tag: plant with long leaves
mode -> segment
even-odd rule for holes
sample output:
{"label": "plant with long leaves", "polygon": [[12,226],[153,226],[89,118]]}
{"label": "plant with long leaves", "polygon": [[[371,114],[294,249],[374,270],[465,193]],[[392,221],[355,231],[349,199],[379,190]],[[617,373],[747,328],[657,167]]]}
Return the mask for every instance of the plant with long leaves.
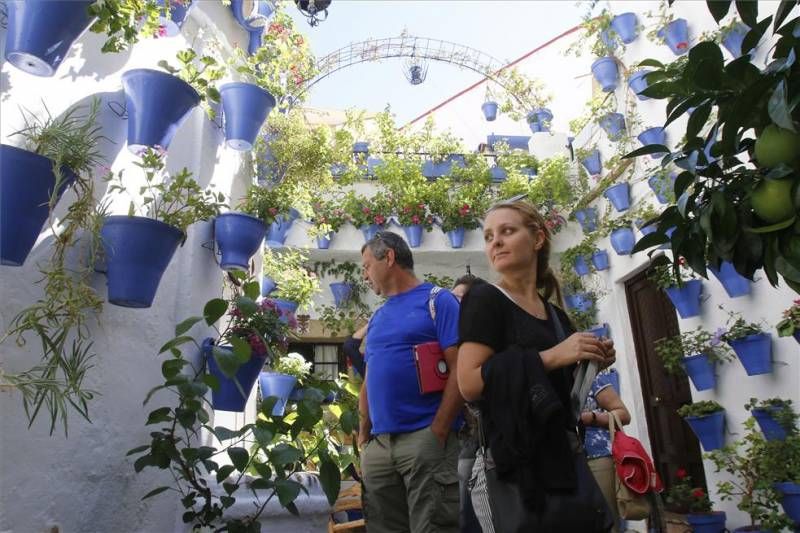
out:
{"label": "plant with long leaves", "polygon": [[161,23],[161,16],[169,18],[169,10],[172,5],[190,5],[192,0],[164,0],[161,6],[156,0],[97,0],[88,7],[89,15],[95,19],[90,29],[93,33],[103,33],[108,36],[101,49],[103,53],[120,52],[137,43],[140,39],[158,37],[163,35],[164,29]]}

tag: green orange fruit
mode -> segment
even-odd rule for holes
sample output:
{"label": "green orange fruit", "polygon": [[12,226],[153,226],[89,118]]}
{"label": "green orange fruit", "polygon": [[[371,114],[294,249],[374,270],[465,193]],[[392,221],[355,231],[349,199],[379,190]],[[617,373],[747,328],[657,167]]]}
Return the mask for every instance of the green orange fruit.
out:
{"label": "green orange fruit", "polygon": [[784,129],[773,124],[766,127],[758,138],[755,143],[755,157],[760,165],[766,167],[772,167],[782,164],[790,164],[800,156],[800,134]]}
{"label": "green orange fruit", "polygon": [[768,223],[773,224],[787,220],[796,214],[793,200],[792,189],[794,182],[791,178],[774,180],[768,179],[759,184],[751,195],[751,205],[754,212],[759,218]]}

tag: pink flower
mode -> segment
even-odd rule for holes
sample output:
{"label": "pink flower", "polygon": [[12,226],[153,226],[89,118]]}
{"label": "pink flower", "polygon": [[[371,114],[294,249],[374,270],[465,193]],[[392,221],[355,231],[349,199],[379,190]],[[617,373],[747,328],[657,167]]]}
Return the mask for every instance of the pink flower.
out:
{"label": "pink flower", "polygon": [[424,209],[425,207],[426,206],[422,203],[421,203],[417,205],[419,209]]}
{"label": "pink flower", "polygon": [[415,215],[412,218],[412,223],[414,224],[418,224],[420,223],[420,219],[419,216]]}
{"label": "pink flower", "polygon": [[698,499],[702,499],[705,495],[705,491],[701,488],[700,489],[699,487],[692,490],[692,496]]}
{"label": "pink flower", "polygon": [[676,477],[681,480],[687,477],[688,473],[687,472],[684,468],[679,468],[676,472]]}
{"label": "pink flower", "polygon": [[277,215],[278,212],[277,208],[273,207],[268,209],[268,212],[273,216]]}
{"label": "pink flower", "polygon": [[167,30],[165,26],[163,25],[159,25],[156,37],[166,37],[167,35]]}
{"label": "pink flower", "polygon": [[411,210],[412,209],[408,206],[404,206],[403,208],[403,212],[406,213],[410,212]]}
{"label": "pink flower", "polygon": [[364,214],[370,214],[371,211],[370,210],[368,207],[365,207],[361,209]]}
{"label": "pink flower", "polygon": [[381,225],[385,222],[385,218],[381,215],[376,215],[374,218],[374,222],[379,225]]}

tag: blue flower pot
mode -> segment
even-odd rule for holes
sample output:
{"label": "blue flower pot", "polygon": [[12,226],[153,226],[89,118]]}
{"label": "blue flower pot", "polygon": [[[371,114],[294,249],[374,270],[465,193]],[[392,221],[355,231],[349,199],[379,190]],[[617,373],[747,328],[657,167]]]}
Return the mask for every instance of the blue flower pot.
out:
{"label": "blue flower pot", "polygon": [[[32,152],[3,144],[0,148],[0,265],[21,266],[25,261],[49,216],[49,201],[56,185],[56,177],[53,171],[53,160]],[[75,180],[76,176],[69,169],[63,168],[56,196],[60,198],[66,188]]]}
{"label": "blue flower pot", "polygon": [[584,233],[595,231],[597,228],[597,212],[595,208],[591,207],[586,208],[575,211],[574,215],[581,226]]}
{"label": "blue flower pot", "polygon": [[84,32],[91,22],[87,9],[94,0],[26,0],[7,2],[7,29],[5,39],[5,57],[12,65],[32,75],[47,77],[53,76],[75,40]]}
{"label": "blue flower pot", "polygon": [[669,194],[674,190],[675,174],[670,174],[670,175],[667,181],[662,180],[657,174],[648,179],[648,184],[661,204],[666,204],[670,203]]}
{"label": "blue flower pot", "polygon": [[628,82],[630,88],[640,101],[649,100],[647,96],[640,94],[643,91],[648,87],[646,76],[650,71],[644,70],[640,70],[630,75]]}
{"label": "blue flower pot", "polygon": [[498,106],[497,102],[491,101],[487,101],[482,104],[481,108],[485,118],[488,121],[493,121],[497,118]]}
{"label": "blue flower pot", "polygon": [[589,155],[581,160],[582,164],[588,173],[593,176],[599,175],[602,171],[601,155],[599,150],[593,149]]}
{"label": "blue flower pot", "polygon": [[782,505],[786,514],[791,520],[797,524],[800,523],[800,484],[792,482],[781,482],[773,485],[776,490],[782,494]]}
{"label": "blue flower pot", "polygon": [[619,256],[630,255],[635,244],[636,240],[632,228],[620,228],[613,231],[610,236],[610,241],[613,248]]}
{"label": "blue flower pot", "polygon": [[[160,18],[160,24],[163,25],[166,33],[166,37],[173,37],[179,34],[190,9],[193,4],[187,6],[174,0],[170,2],[169,12],[167,13],[162,10],[162,15]],[[157,4],[160,6],[166,6],[166,0],[157,0]]]}
{"label": "blue flower pot", "polygon": [[360,141],[353,144],[353,154],[367,154],[369,151],[369,142],[364,141]]}
{"label": "blue flower pot", "polygon": [[285,216],[279,215],[272,223],[269,228],[266,238],[268,245],[276,247],[284,246],[287,235],[293,224],[293,219]]}
{"label": "blue flower pot", "polygon": [[418,248],[421,244],[422,238],[423,226],[419,224],[414,224],[410,225],[406,225],[402,226],[407,240],[411,248]]}
{"label": "blue flower pot", "polygon": [[305,390],[303,387],[299,387],[296,383],[288,397],[288,402],[293,402],[295,403],[303,401],[305,397]]}
{"label": "blue flower pot", "polygon": [[262,297],[266,297],[276,290],[277,284],[272,278],[266,275],[262,275],[261,285],[260,292]]}
{"label": "blue flower pot", "polygon": [[751,410],[751,414],[756,420],[766,440],[770,441],[779,440],[785,440],[787,433],[786,429],[774,418],[774,414],[781,408],[772,406],[765,408],[755,408]]}
{"label": "blue flower pot", "polygon": [[238,151],[249,151],[269,113],[276,106],[276,100],[270,93],[255,84],[237,82],[223,85],[219,90],[224,111],[226,144],[231,148]]}
{"label": "blue flower pot", "polygon": [[609,256],[606,250],[595,250],[592,256],[592,262],[596,270],[603,271],[609,269],[610,265]]}
{"label": "blue flower pot", "polygon": [[684,418],[687,422],[699,439],[705,451],[710,451],[722,448],[724,445],[724,433],[725,419],[724,410],[707,415],[695,417],[691,416]]}
{"label": "blue flower pot", "polygon": [[221,256],[220,267],[227,271],[248,271],[250,258],[258,251],[267,233],[267,227],[260,219],[246,214],[233,212],[220,215],[214,221],[215,240]]}
{"label": "blue flower pot", "polygon": [[592,306],[592,302],[589,293],[575,293],[577,294],[565,295],[565,304],[570,308],[582,312],[588,312]]}
{"label": "blue flower pot", "polygon": [[600,34],[600,39],[609,50],[614,50],[618,47],[618,43],[615,35],[613,35],[609,28],[604,30]]}
{"label": "blue flower pot", "polygon": [[708,358],[707,354],[697,354],[685,358],[681,361],[686,373],[691,380],[696,390],[701,391],[714,389],[716,385],[716,378],[715,371],[716,363]]}
{"label": "blue flower pot", "polygon": [[343,176],[347,170],[347,165],[339,163],[335,163],[330,166],[330,170],[331,174],[334,178]]}
{"label": "blue flower pot", "polygon": [[[266,357],[253,357],[247,362],[241,365],[236,372],[234,379],[230,379],[221,372],[213,355],[213,340],[207,337],[202,344],[202,352],[208,366],[208,373],[216,377],[219,382],[219,386],[217,390],[212,389],[212,406],[214,410],[238,412],[243,412],[248,398],[258,376],[263,368],[266,361]],[[221,346],[217,349],[230,352],[232,348],[225,346]]]}
{"label": "blue flower pot", "polygon": [[347,302],[350,298],[352,294],[352,288],[351,284],[342,282],[334,282],[330,284],[330,289],[334,297],[334,300],[336,307],[340,307]]}
{"label": "blue flower pot", "polygon": [[184,235],[178,228],[149,218],[125,216],[108,216],[105,221],[100,233],[106,262],[108,291],[108,302],[122,307],[147,308],[151,306],[162,276],[173,256]]}
{"label": "blue flower pot", "polygon": [[450,247],[455,249],[462,248],[463,246],[465,235],[465,228],[461,227],[458,227],[446,233]]}
{"label": "blue flower pot", "polygon": [[799,344],[800,342],[800,330],[795,330],[795,332],[793,333],[793,337]]}
{"label": "blue flower pot", "polygon": [[771,338],[769,333],[760,333],[747,336],[741,339],[733,340],[728,342],[740,360],[749,376],[772,373],[772,365]]}
{"label": "blue flower pot", "polygon": [[657,35],[663,39],[675,55],[681,55],[689,51],[688,34],[688,24],[686,20],[682,18],[678,18],[671,22],[665,27],[658,31]]}
{"label": "blue flower pot", "polygon": [[611,23],[611,27],[619,36],[623,43],[628,44],[632,43],[638,37],[637,18],[635,14],[631,12],[626,12],[612,18]]}
{"label": "blue flower pot", "polygon": [[329,233],[328,235],[324,236],[320,236],[316,238],[316,241],[318,249],[329,249],[333,237],[333,233]]}
{"label": "blue flower pot", "polygon": [[465,167],[465,161],[464,156],[456,154],[451,154],[445,158],[442,162],[436,163],[432,160],[428,160],[423,163],[422,170],[423,176],[430,179],[445,176],[450,174],[454,164],[461,167]]}
{"label": "blue flower pot", "polygon": [[626,127],[625,122],[624,115],[614,112],[616,113],[609,113],[601,118],[599,122],[600,127],[605,131],[609,139],[614,141],[618,140],[623,136]]}
{"label": "blue flower pot", "polygon": [[[639,227],[639,230],[643,236],[650,234],[656,231],[657,231],[657,227],[654,223],[653,225],[643,226],[645,227]],[[643,225],[644,221],[642,221]]]}
{"label": "blue flower pot", "polygon": [[552,112],[546,108],[538,108],[527,114],[527,120],[530,128],[533,133],[542,132],[550,132],[550,123],[553,118]]}
{"label": "blue flower pot", "polygon": [[609,338],[609,333],[608,324],[602,324],[589,329],[587,332],[592,334],[599,338],[602,337]]}
{"label": "blue flower pot", "polygon": [[725,529],[726,516],[725,512],[719,511],[708,513],[690,513],[685,516],[691,528],[692,533],[724,533],[728,530]]}
{"label": "blue flower pot", "polygon": [[383,159],[376,157],[369,157],[367,160],[367,173],[369,177],[374,177],[376,169],[380,166],[384,164]]}
{"label": "blue flower pot", "polygon": [[583,276],[588,275],[590,271],[588,265],[584,256],[577,256],[574,260],[573,266],[575,273],[579,276]]}
{"label": "blue flower pot", "polygon": [[742,46],[744,38],[749,31],[749,28],[745,25],[741,23],[737,23],[725,37],[722,41],[723,45],[734,58],[739,58],[742,54]]}
{"label": "blue flower pot", "polygon": [[168,148],[175,133],[194,107],[198,105],[200,98],[197,92],[187,83],[175,76],[159,71],[147,69],[133,69],[125,72],[122,76],[122,82],[125,94],[128,117],[128,132],[127,136],[128,148],[133,154],[138,154],[147,147],[161,146],[164,150]]}
{"label": "blue flower pot", "polygon": [[280,320],[285,323],[288,323],[289,317],[295,315],[299,304],[296,302],[284,299],[276,298],[272,299],[279,311],[280,316]]}
{"label": "blue flower pot", "polygon": [[[662,127],[654,127],[645,130],[637,136],[642,146],[646,146],[655,144],[660,145],[666,145],[666,133]],[[667,152],[658,152],[658,153],[649,154],[652,159],[656,159],[662,157]]]}
{"label": "blue flower pot", "polygon": [[273,416],[283,416],[285,411],[286,403],[295,387],[297,381],[296,377],[285,374],[270,372],[260,372],[259,377],[260,393],[262,400],[271,397],[278,398],[271,411]]}
{"label": "blue flower pot", "polygon": [[700,315],[700,295],[702,291],[702,282],[699,280],[688,280],[681,287],[675,286],[664,289],[679,314],[684,319]]}
{"label": "blue flower pot", "polygon": [[615,90],[618,84],[619,74],[617,63],[613,57],[604,57],[596,60],[591,66],[592,73],[604,92],[611,92]]}
{"label": "blue flower pot", "polygon": [[630,208],[630,188],[629,183],[625,182],[613,185],[606,189],[603,194],[612,204],[618,212],[623,212]]}
{"label": "blue flower pot", "polygon": [[367,225],[360,228],[364,236],[365,242],[369,241],[383,228],[379,225],[375,224],[370,224],[372,225]]}
{"label": "blue flower pot", "polygon": [[490,169],[492,181],[495,183],[504,182],[508,177],[506,171],[501,167],[495,165]]}
{"label": "blue flower pot", "polygon": [[719,270],[709,265],[709,269],[720,282],[725,290],[729,297],[733,298],[743,296],[750,294],[751,288],[751,282],[745,277],[739,274],[731,262],[727,261],[723,261]]}

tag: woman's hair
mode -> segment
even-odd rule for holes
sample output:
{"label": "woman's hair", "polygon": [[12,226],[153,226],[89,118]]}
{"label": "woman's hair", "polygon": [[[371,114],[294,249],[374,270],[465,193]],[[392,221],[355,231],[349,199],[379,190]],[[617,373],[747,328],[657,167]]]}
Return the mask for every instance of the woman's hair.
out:
{"label": "woman's hair", "polygon": [[465,274],[454,281],[452,288],[453,289],[462,284],[467,286],[467,290],[469,290],[474,282],[480,279],[472,274]]}
{"label": "woman's hair", "polygon": [[545,300],[553,300],[563,308],[562,294],[560,284],[554,270],[549,263],[551,247],[551,234],[545,223],[545,219],[534,205],[524,200],[513,200],[499,203],[491,206],[487,213],[500,208],[513,209],[521,215],[524,224],[531,232],[542,231],[544,236],[544,242],[537,255],[537,281],[536,285]]}

